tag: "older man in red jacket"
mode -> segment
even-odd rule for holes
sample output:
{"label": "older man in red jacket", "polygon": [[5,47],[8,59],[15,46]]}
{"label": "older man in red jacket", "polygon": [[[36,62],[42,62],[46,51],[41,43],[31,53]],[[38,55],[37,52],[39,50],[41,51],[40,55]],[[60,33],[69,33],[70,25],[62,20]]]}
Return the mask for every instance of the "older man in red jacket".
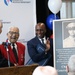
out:
{"label": "older man in red jacket", "polygon": [[[14,26],[12,27],[10,27],[8,31],[7,36],[8,37],[5,43],[4,41],[3,44],[0,45],[0,67],[2,67],[15,66],[24,65],[25,57],[24,59],[25,55],[25,47],[22,43],[18,42],[17,41],[19,37],[19,28]],[[14,51],[15,51],[15,52],[14,53]]]}

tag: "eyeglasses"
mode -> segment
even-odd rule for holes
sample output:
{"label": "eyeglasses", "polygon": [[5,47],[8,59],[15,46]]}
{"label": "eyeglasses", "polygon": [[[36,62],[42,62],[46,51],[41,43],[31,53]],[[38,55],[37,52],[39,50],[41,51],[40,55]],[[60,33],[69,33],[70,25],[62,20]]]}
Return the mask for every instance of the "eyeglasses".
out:
{"label": "eyeglasses", "polygon": [[42,29],[36,29],[36,31],[45,31]]}
{"label": "eyeglasses", "polygon": [[12,36],[14,34],[19,35],[19,32],[15,32],[9,31],[9,32]]}

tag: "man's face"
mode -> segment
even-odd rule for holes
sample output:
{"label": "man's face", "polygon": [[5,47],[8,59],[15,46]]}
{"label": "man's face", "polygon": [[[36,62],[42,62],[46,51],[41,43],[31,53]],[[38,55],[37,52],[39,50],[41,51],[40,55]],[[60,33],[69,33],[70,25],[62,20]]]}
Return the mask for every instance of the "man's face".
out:
{"label": "man's face", "polygon": [[10,28],[9,32],[7,34],[8,40],[12,43],[14,43],[18,40],[19,36],[19,29],[15,27],[11,28]]}
{"label": "man's face", "polygon": [[35,29],[36,33],[36,36],[40,38],[43,38],[45,36],[46,30],[45,26],[41,24],[40,24],[38,25],[37,25]]}
{"label": "man's face", "polygon": [[68,31],[70,35],[70,36],[75,37],[75,27],[71,28],[69,28]]}

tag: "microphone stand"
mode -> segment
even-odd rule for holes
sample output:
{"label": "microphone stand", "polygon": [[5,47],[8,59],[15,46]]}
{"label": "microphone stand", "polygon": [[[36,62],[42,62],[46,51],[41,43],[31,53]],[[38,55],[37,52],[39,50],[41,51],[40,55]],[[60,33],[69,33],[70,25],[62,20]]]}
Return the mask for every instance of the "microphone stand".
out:
{"label": "microphone stand", "polygon": [[8,60],[8,65],[10,68],[10,64],[9,53],[8,45],[6,45],[6,48]]}

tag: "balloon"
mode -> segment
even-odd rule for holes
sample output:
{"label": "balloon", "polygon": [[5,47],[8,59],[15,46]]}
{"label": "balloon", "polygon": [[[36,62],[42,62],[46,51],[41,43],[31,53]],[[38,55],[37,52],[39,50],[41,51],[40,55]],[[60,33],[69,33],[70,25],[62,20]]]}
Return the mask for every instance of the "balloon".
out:
{"label": "balloon", "polygon": [[56,14],[57,13],[58,13],[62,5],[62,1],[60,0],[49,0],[48,2],[48,6],[52,13]]}
{"label": "balloon", "polygon": [[56,14],[52,14],[48,16],[46,20],[46,23],[49,28],[49,29],[53,30],[53,20],[58,19],[59,19],[59,16],[55,15]]}

